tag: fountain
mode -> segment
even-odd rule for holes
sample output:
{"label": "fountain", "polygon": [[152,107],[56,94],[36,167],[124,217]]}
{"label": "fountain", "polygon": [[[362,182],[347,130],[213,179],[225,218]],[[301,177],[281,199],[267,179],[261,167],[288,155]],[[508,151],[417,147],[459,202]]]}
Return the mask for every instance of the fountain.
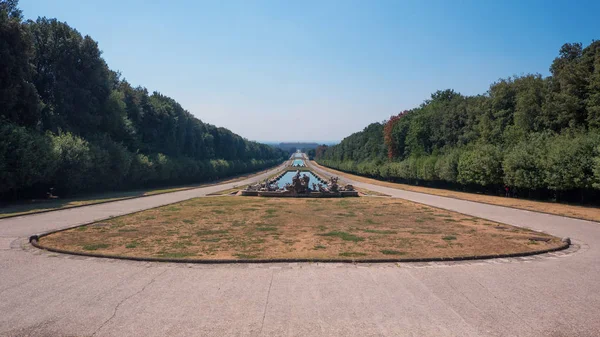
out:
{"label": "fountain", "polygon": [[[279,187],[278,182],[283,177],[290,174],[292,171],[285,172],[278,177],[258,184],[249,186],[240,194],[246,196],[284,197],[354,197],[358,196],[358,192],[354,189],[352,185],[339,186],[338,182],[339,178],[335,177],[331,177],[328,183],[310,171],[303,173],[297,170],[291,179],[291,183],[286,183],[283,187]],[[318,181],[311,184],[311,176],[312,176]]]}

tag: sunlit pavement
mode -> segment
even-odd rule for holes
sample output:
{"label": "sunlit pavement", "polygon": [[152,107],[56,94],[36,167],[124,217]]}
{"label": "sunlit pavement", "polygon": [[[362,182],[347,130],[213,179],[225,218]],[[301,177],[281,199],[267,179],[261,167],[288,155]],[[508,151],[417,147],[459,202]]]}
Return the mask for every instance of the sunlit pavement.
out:
{"label": "sunlit pavement", "polygon": [[0,220],[0,336],[166,336],[280,335],[303,336],[373,336],[388,335],[433,336],[600,336],[600,224],[592,222],[394,189],[345,180],[359,187],[471,215],[546,232],[561,237],[570,237],[576,245],[566,251],[521,258],[449,263],[385,264],[358,265],[346,264],[314,264],[202,265],[140,262],[81,257],[51,253],[31,247],[25,239],[30,235],[183,200],[263,179],[271,173],[267,173],[245,181],[74,209]]}

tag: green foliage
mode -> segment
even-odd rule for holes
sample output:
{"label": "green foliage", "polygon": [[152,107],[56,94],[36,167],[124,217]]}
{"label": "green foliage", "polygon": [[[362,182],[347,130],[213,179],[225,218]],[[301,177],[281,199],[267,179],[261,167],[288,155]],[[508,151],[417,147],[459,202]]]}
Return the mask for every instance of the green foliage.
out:
{"label": "green foliage", "polygon": [[77,192],[88,189],[90,183],[88,179],[92,166],[92,155],[89,143],[83,139],[68,133],[64,133],[57,136],[51,136],[53,151],[56,157],[57,167],[55,174],[55,181],[57,185],[62,187],[69,193]]}
{"label": "green foliage", "polygon": [[458,165],[460,154],[459,150],[454,150],[445,154],[438,156],[435,166],[435,171],[437,176],[441,180],[453,183],[457,182],[458,176]]}
{"label": "green foliage", "polygon": [[336,237],[341,239],[345,241],[350,241],[355,242],[364,241],[364,238],[355,235],[347,232],[339,231],[332,231],[324,234],[320,234],[321,236],[332,237]]}
{"label": "green foliage", "polygon": [[35,86],[30,82],[34,70],[29,61],[33,52],[30,32],[26,24],[20,23],[21,13],[17,7],[17,0],[0,0],[0,118],[4,117],[8,120],[19,125],[34,127],[39,119],[40,115],[40,101]]}
{"label": "green foliage", "polygon": [[55,160],[49,137],[28,130],[24,127],[17,126],[9,123],[4,123],[0,118],[0,194],[16,190],[21,187],[28,186],[47,181],[54,175],[55,168],[54,166]]}
{"label": "green foliage", "polygon": [[550,190],[566,190],[592,187],[595,162],[594,156],[596,147],[600,144],[598,135],[591,137],[584,134],[578,134],[574,136],[566,134],[553,139],[544,164],[545,170],[546,184]]}
{"label": "green foliage", "polygon": [[433,181],[438,180],[438,177],[435,168],[436,164],[438,160],[437,156],[431,155],[432,156],[422,157],[417,161],[417,178],[423,180],[429,181]]}
{"label": "green foliage", "polygon": [[546,183],[544,167],[544,161],[547,156],[548,146],[549,146],[547,137],[545,135],[535,134],[520,142],[506,152],[503,163],[504,181],[505,185],[534,190],[546,187]]}
{"label": "green foliage", "polygon": [[502,162],[501,152],[493,145],[486,144],[477,146],[472,150],[463,152],[459,158],[458,167],[458,172],[457,181],[463,184],[474,184],[484,186],[497,184],[501,182],[502,172],[501,164]]}
{"label": "green foliage", "polygon": [[280,162],[287,155],[282,151],[263,144],[249,141],[226,129],[203,123],[181,107],[176,101],[159,93],[149,94],[145,88],[134,88],[117,73],[109,69],[96,42],[90,36],[84,36],[67,24],[54,19],[40,18],[35,21],[22,22],[17,0],[0,0],[0,134],[0,197],[6,199],[44,195],[51,186],[61,196],[71,193],[145,187],[152,185],[194,183],[262,169]]}
{"label": "green foliage", "polygon": [[6,16],[11,19],[20,20],[22,16],[22,12],[18,7],[18,0],[0,0],[0,14]]}
{"label": "green foliage", "polygon": [[343,162],[362,162],[367,161],[382,160],[386,158],[386,149],[383,140],[383,125],[380,123],[372,123],[361,132],[354,133],[343,140],[338,145],[326,148],[318,158],[331,159]]}
{"label": "green foliage", "polygon": [[485,95],[464,96],[451,90],[436,91],[421,106],[394,116],[382,124],[376,123],[346,138],[339,144],[328,148],[316,160],[325,166],[378,178],[414,183],[474,189],[504,191],[503,183],[513,192],[556,198],[568,193],[596,200],[599,194],[591,189],[600,189],[600,41],[594,41],[585,48],[579,43],[563,45],[550,68],[552,76],[544,78],[536,73],[499,80],[492,84]]}
{"label": "green foliage", "polygon": [[596,146],[595,156],[593,160],[593,172],[594,176],[593,181],[593,186],[598,189],[600,189],[600,146],[598,146],[597,148]]}

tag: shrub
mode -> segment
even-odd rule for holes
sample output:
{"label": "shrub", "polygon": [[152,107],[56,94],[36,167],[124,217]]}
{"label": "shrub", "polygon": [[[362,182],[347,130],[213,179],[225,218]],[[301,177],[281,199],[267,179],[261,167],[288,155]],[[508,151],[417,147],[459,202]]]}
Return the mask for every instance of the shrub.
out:
{"label": "shrub", "polygon": [[545,187],[544,166],[544,161],[547,155],[547,143],[545,138],[539,135],[532,137],[525,141],[518,142],[514,147],[506,153],[503,161],[504,183],[510,186],[535,190]]}
{"label": "shrub", "polygon": [[439,180],[435,171],[435,165],[437,161],[437,156],[431,155],[432,156],[422,157],[420,161],[419,179],[427,181],[432,181]]}
{"label": "shrub", "polygon": [[446,154],[439,156],[435,164],[435,171],[437,176],[441,180],[453,183],[457,182],[458,172],[459,150],[453,150]]}
{"label": "shrub", "polygon": [[95,143],[90,143],[91,155],[91,167],[89,180],[96,189],[118,188],[124,184],[130,170],[134,155],[130,152],[122,145],[113,141],[108,137],[103,137],[96,139]]}
{"label": "shrub", "polygon": [[566,190],[580,188],[592,188],[595,164],[594,159],[595,149],[598,144],[598,137],[591,137],[584,135],[562,135],[556,137],[549,142],[549,146],[547,158],[544,164],[545,172],[545,182],[549,189],[558,190]]}
{"label": "shrub", "polygon": [[70,133],[64,133],[51,136],[53,149],[55,153],[57,162],[57,167],[53,181],[61,194],[72,193],[83,191],[89,188],[91,184],[89,180],[92,166],[92,156],[89,144],[87,141]]}
{"label": "shrub", "polygon": [[473,150],[465,152],[460,156],[458,164],[458,174],[457,179],[460,183],[467,184],[475,184],[483,186],[487,186],[502,183],[502,169],[501,167],[502,159],[500,151],[493,145],[486,144],[484,145],[479,145]]}
{"label": "shrub", "polygon": [[54,155],[49,137],[16,125],[7,123],[0,126],[0,195],[10,191],[14,192],[19,189],[28,188],[37,183],[47,182],[53,175],[56,168]]}
{"label": "shrub", "polygon": [[594,180],[593,187],[600,189],[600,146],[597,146],[596,148],[594,160],[593,164],[593,168]]}

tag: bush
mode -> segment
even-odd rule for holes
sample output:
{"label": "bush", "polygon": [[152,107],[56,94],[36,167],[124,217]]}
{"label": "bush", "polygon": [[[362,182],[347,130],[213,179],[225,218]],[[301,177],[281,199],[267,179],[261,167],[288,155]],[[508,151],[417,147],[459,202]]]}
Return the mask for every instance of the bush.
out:
{"label": "bush", "polygon": [[63,134],[51,136],[53,150],[56,156],[56,161],[57,167],[53,181],[61,194],[81,192],[87,189],[94,183],[90,181],[92,165],[92,155],[89,144],[86,140],[73,135],[70,133],[63,133]]}
{"label": "bush", "polygon": [[441,180],[448,182],[453,183],[457,182],[458,172],[458,163],[460,154],[458,150],[454,150],[446,154],[439,156],[435,164],[435,170],[437,177]]}
{"label": "bush", "polygon": [[431,155],[432,156],[422,157],[420,161],[419,179],[427,181],[434,181],[439,180],[435,170],[435,166],[437,161],[437,156]]}
{"label": "bush", "polygon": [[458,172],[457,181],[463,184],[474,184],[484,186],[488,186],[498,184],[502,182],[502,167],[501,169],[502,157],[500,151],[493,145],[486,144],[477,146],[474,150],[464,152],[459,158],[458,167]]}
{"label": "bush", "polygon": [[556,190],[567,190],[581,188],[591,188],[593,184],[594,179],[595,159],[595,148],[599,145],[598,136],[592,137],[580,134],[575,136],[567,135],[556,136],[549,144],[548,154],[544,165],[545,179],[545,183],[549,189]]}
{"label": "bush", "polygon": [[90,143],[91,155],[90,183],[94,186],[94,189],[111,189],[118,188],[127,183],[126,179],[130,170],[134,155],[130,152],[122,145],[113,141],[107,137],[101,137],[93,143]]}
{"label": "bush", "polygon": [[36,184],[47,182],[53,175],[56,168],[54,155],[49,137],[16,125],[7,123],[0,126],[0,194],[4,194],[10,191],[16,194],[18,190],[29,188]]}
{"label": "bush", "polygon": [[593,187],[600,189],[600,146],[597,146],[596,148],[593,167],[594,180]]}
{"label": "bush", "polygon": [[150,160],[148,156],[141,154],[136,154],[133,159],[131,164],[130,169],[127,180],[128,180],[131,186],[145,186],[149,182],[155,181],[157,178],[156,170],[154,168],[154,164]]}
{"label": "bush", "polygon": [[391,170],[392,163],[388,162],[384,163],[382,163],[379,167],[379,176],[383,179],[389,179],[392,177]]}
{"label": "bush", "polygon": [[503,161],[504,183],[509,186],[533,190],[540,189],[545,187],[544,166],[544,161],[547,155],[547,148],[548,144],[545,137],[539,136],[530,137],[527,141],[520,142],[514,147],[506,153]]}

